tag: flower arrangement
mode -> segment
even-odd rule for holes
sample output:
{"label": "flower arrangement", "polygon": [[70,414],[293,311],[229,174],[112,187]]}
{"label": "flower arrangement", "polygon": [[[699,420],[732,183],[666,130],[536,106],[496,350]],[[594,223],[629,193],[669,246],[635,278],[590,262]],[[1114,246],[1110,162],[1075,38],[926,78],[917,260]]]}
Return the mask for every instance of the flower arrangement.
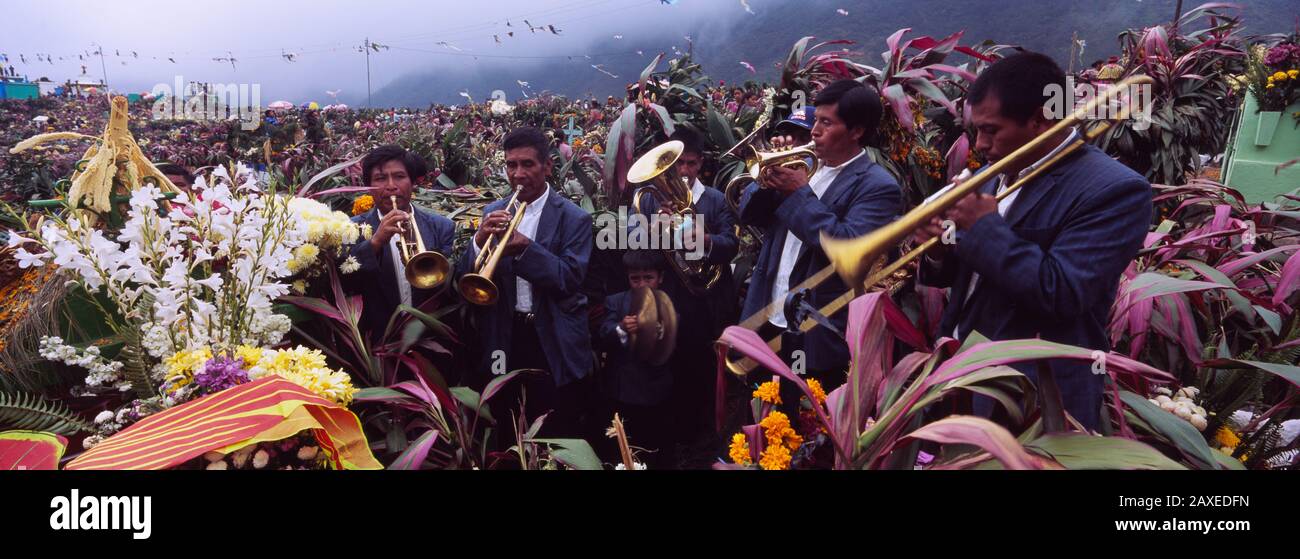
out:
{"label": "flower arrangement", "polygon": [[1248,87],[1258,102],[1260,111],[1281,111],[1300,100],[1300,46],[1293,41],[1288,41],[1268,49],[1261,45],[1251,50],[1246,77]]}

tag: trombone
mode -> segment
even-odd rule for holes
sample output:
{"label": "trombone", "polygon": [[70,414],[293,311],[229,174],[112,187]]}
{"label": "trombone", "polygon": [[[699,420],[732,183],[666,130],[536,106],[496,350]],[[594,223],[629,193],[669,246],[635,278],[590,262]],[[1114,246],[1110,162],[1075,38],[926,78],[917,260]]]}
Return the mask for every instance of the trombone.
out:
{"label": "trombone", "polygon": [[458,288],[462,296],[468,301],[476,305],[487,306],[495,304],[499,296],[499,289],[491,278],[500,259],[505,245],[519,225],[521,221],[528,203],[518,199],[520,190],[516,189],[514,194],[507,205],[507,211],[512,211],[513,215],[505,232],[492,235],[485,243],[475,260],[474,265],[476,272],[467,274],[459,280]]}
{"label": "trombone", "polygon": [[[432,289],[442,284],[448,276],[450,266],[446,257],[435,251],[427,250],[417,226],[414,226],[414,221],[407,219],[413,225],[408,229],[406,220],[398,224],[400,232],[398,243],[399,255],[404,266],[406,279],[412,286],[421,289]],[[397,201],[395,196],[390,196],[393,209],[397,209]]]}
{"label": "trombone", "polygon": [[[986,182],[1001,175],[1014,162],[1020,162],[1061,133],[1080,124],[1103,103],[1110,104],[1133,86],[1154,83],[1150,76],[1136,75],[1114,85],[1040,135],[969,180],[945,187],[941,196],[929,203],[915,208],[897,220],[870,233],[854,239],[834,239],[822,233],[819,244],[832,263],[789,290],[791,294],[815,286],[837,273],[852,289],[819,310],[822,315],[830,316],[840,311],[863,290],[869,290],[893,276],[906,273],[903,268],[939,244],[940,238],[931,238],[893,262],[877,269],[874,265],[894,246],[935,217],[943,214],[968,195],[977,191]],[[1080,134],[1079,138],[1000,192],[996,198],[1000,201],[1052,168],[1078,150],[1105,133],[1118,121],[1127,119],[1133,107],[1125,105],[1118,113],[1097,123]],[[774,310],[784,305],[785,301],[775,301],[741,323],[746,329],[757,330]],[[757,363],[747,358],[737,361],[725,356],[725,365],[732,373],[742,377],[757,367]],[[818,324],[812,317],[798,325],[799,332],[806,332]],[[768,341],[768,346],[778,353],[782,345],[781,336]]]}

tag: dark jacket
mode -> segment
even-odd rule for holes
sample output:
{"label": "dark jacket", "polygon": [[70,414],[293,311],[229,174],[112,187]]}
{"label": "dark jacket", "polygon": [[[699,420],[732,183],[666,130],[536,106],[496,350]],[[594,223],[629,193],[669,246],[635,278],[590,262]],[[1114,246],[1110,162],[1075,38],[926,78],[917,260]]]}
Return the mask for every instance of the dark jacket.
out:
{"label": "dark jacket", "polygon": [[[516,299],[516,275],[531,283],[536,331],[556,386],[563,386],[590,375],[594,366],[588,322],[587,299],[580,289],[585,275],[593,244],[592,218],[589,214],[553,190],[548,196],[539,221],[536,237],[524,252],[513,258],[502,257],[491,279],[499,287],[499,300],[492,306],[471,306],[483,348],[481,365],[486,371],[492,362],[491,356],[497,349],[509,353]],[[460,261],[456,271],[458,277],[470,272],[476,252],[472,247]],[[484,208],[483,215],[506,207],[507,200],[498,200]]]}
{"label": "dark jacket", "polygon": [[[942,263],[925,262],[919,279],[929,285],[952,288],[940,326],[940,336],[951,336],[956,327],[962,339],[975,331],[992,340],[1034,338],[1105,351],[1110,349],[1106,328],[1120,276],[1141,247],[1152,218],[1152,188],[1143,177],[1090,145],[1021,189],[1005,218],[996,213],[984,216],[958,238],[958,244]],[[1057,361],[1050,364],[1067,410],[1086,427],[1097,428],[1104,377],[1092,373],[1090,363]],[[1030,364],[1016,367],[1036,382],[1036,366]],[[973,271],[981,275],[973,293],[967,297]],[[995,180],[982,187],[990,195],[997,186]]]}
{"label": "dark jacket", "polygon": [[[721,270],[721,275],[714,288],[702,295],[692,295],[685,284],[671,267],[664,271],[664,290],[679,304],[678,309],[684,339],[709,345],[721,332],[724,327],[735,323],[736,307],[736,296],[730,263],[738,253],[739,241],[736,235],[736,216],[726,204],[723,194],[715,188],[705,187],[703,196],[694,202],[696,214],[703,218],[705,231],[712,239],[712,246],[704,259]],[[658,211],[657,201],[647,193],[642,199],[642,212],[649,217]]]}
{"label": "dark jacket", "polygon": [[601,381],[602,389],[608,396],[621,403],[645,406],[657,405],[666,402],[671,393],[673,376],[667,365],[653,366],[638,360],[633,352],[622,343],[617,331],[623,318],[630,314],[631,302],[630,291],[625,291],[606,297],[605,304],[606,312],[598,330],[601,346],[608,354],[608,362]]}
{"label": "dark jacket", "polygon": [[[819,199],[807,184],[784,199],[775,191],[750,184],[741,201],[740,222],[763,228],[766,234],[751,277],[742,314],[746,318],[761,311],[769,303],[787,234],[795,234],[803,243],[790,278],[791,288],[830,263],[820,248],[820,234],[824,232],[833,238],[852,238],[867,234],[895,219],[900,209],[901,189],[890,174],[864,154],[840,172]],[[842,336],[818,326],[801,336],[806,366],[809,371],[832,372],[845,369],[849,358],[848,348]],[[811,290],[810,302],[819,309],[849,290],[836,274]],[[843,331],[847,321],[847,312],[841,312],[830,318]]]}
{"label": "dark jacket", "polygon": [[[367,239],[361,239],[350,248],[350,253],[360,264],[360,270],[345,276],[351,291],[358,292],[363,296],[362,330],[375,337],[381,336],[391,316],[401,302],[401,298],[394,267],[393,259],[398,257],[389,245],[377,253]],[[442,216],[413,206],[415,210],[415,219],[427,250],[437,251],[450,260],[453,244],[455,227],[452,221]],[[374,209],[352,218],[352,222],[369,224],[373,232],[379,229],[378,209]],[[436,289],[426,290],[411,287],[412,306],[417,307],[435,293]]]}

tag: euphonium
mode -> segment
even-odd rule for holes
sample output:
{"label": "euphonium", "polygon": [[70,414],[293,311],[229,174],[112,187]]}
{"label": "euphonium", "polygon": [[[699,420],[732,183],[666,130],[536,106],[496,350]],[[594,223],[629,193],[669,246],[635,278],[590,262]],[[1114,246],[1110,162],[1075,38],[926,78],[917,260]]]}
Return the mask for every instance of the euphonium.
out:
{"label": "euphonium", "polygon": [[[669,141],[652,149],[637,160],[627,172],[628,183],[650,183],[636,189],[633,194],[634,213],[645,215],[641,210],[642,195],[647,193],[653,196],[661,208],[672,207],[675,224],[679,218],[681,224],[698,232],[703,232],[701,218],[696,214],[690,186],[674,167],[684,148],[682,141]],[[710,264],[703,258],[694,259],[686,257],[681,250],[669,248],[665,253],[672,268],[690,292],[698,296],[702,295],[712,288],[723,275],[720,267]],[[696,238],[696,242],[703,242],[703,238]]]}
{"label": "euphonium", "polygon": [[463,297],[471,303],[482,306],[493,305],[499,298],[499,289],[491,278],[500,259],[505,245],[521,221],[528,203],[519,200],[519,190],[517,189],[507,205],[507,211],[514,211],[505,233],[495,234],[487,240],[475,260],[474,266],[475,272],[465,275],[459,280],[458,288]]}
{"label": "euphonium", "polygon": [[[417,227],[412,220],[412,226],[408,228],[406,221],[399,223],[400,234],[398,241],[399,255],[403,263],[407,280],[412,286],[421,289],[431,289],[443,283],[448,276],[450,266],[447,258],[438,252],[427,250]],[[397,207],[396,196],[390,196],[394,211]]]}

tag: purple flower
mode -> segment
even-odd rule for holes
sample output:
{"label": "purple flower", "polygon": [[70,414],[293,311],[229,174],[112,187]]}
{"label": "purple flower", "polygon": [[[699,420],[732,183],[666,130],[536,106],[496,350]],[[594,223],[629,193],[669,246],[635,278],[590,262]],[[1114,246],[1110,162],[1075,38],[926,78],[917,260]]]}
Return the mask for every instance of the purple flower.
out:
{"label": "purple flower", "polygon": [[1274,47],[1267,52],[1264,59],[1264,63],[1269,66],[1276,68],[1293,64],[1300,64],[1300,46],[1292,43],[1285,43]]}
{"label": "purple flower", "polygon": [[214,393],[249,381],[248,373],[244,368],[244,361],[239,358],[232,358],[222,355],[209,360],[201,371],[197,372],[194,376],[195,383],[206,393]]}

